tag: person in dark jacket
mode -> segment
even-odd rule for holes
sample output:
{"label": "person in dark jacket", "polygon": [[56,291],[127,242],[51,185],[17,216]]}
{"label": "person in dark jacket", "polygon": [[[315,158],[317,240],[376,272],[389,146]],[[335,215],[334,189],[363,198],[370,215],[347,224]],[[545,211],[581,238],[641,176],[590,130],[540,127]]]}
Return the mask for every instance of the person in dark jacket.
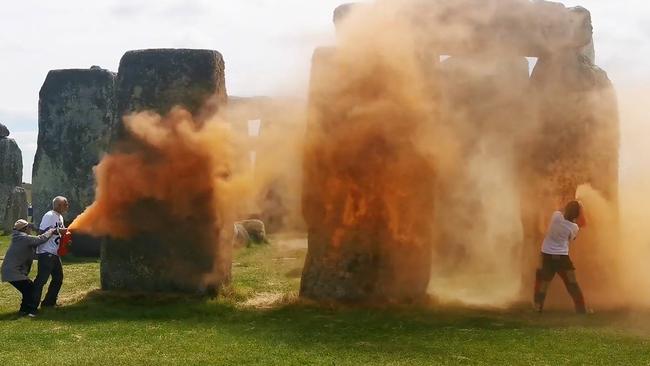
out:
{"label": "person in dark jacket", "polygon": [[18,290],[22,295],[22,299],[19,314],[34,317],[37,312],[37,304],[34,304],[33,297],[34,287],[33,283],[28,277],[35,254],[35,248],[40,245],[48,241],[50,237],[54,234],[55,229],[49,230],[38,236],[30,236],[31,225],[27,221],[20,219],[14,225],[11,242],[0,268],[0,274],[2,282],[8,282]]}

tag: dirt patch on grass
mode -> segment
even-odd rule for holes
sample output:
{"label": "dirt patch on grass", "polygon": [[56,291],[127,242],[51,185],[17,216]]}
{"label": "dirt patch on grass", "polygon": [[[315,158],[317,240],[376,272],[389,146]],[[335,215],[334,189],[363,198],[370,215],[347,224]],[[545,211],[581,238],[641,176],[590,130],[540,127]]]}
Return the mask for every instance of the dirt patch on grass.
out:
{"label": "dirt patch on grass", "polygon": [[269,309],[274,308],[280,305],[289,303],[295,300],[296,296],[292,294],[283,293],[279,292],[262,292],[256,294],[241,304],[241,307],[245,308],[260,309]]}

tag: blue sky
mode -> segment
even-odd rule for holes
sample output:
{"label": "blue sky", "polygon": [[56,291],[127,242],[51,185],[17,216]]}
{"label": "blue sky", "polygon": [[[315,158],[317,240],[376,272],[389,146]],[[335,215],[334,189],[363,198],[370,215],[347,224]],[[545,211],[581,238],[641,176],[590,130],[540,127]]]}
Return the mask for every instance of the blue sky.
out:
{"label": "blue sky", "polygon": [[[98,65],[116,71],[122,53],[132,49],[167,47],[207,48],[219,50],[225,57],[228,94],[240,96],[267,95],[303,95],[307,84],[311,54],[314,47],[333,42],[332,10],[345,0],[165,0],[114,0],[96,1],[66,0],[52,1],[22,0],[4,4],[0,17],[0,121],[8,126],[24,153],[24,181],[31,181],[31,166],[36,148],[38,92],[49,69],[82,68]],[[627,0],[619,2],[608,0],[564,1],[568,5],[582,5],[593,11],[598,63],[605,68],[619,88],[631,88],[637,85],[649,85],[650,31],[650,4],[644,0]]]}

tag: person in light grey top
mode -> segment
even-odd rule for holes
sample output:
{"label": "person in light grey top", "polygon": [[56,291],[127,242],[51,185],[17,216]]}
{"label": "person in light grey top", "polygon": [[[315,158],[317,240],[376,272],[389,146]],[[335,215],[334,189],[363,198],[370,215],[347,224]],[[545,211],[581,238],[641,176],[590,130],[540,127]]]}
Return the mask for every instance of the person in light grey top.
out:
{"label": "person in light grey top", "polygon": [[36,306],[33,301],[33,283],[28,276],[31,268],[35,253],[35,248],[39,245],[46,242],[54,233],[54,229],[49,230],[38,236],[34,236],[30,235],[31,226],[27,221],[20,219],[14,225],[11,242],[0,268],[0,275],[2,282],[8,282],[22,293],[22,300],[19,312],[22,315],[34,315],[36,312]]}

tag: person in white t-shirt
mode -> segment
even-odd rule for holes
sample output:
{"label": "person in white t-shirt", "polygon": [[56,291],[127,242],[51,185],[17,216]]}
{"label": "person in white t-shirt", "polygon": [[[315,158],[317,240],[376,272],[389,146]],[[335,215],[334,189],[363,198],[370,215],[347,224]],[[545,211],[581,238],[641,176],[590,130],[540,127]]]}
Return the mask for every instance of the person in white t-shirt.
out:
{"label": "person in white t-shirt", "polygon": [[[44,307],[56,307],[58,295],[63,282],[63,270],[61,260],[58,255],[59,244],[61,237],[67,230],[64,225],[63,215],[68,211],[69,205],[66,198],[60,196],[53,199],[52,210],[46,213],[41,220],[39,227],[39,232],[46,232],[51,229],[56,229],[55,234],[46,242],[40,245],[36,248],[36,252],[38,261],[38,270],[37,275],[34,281],[34,304]],[[41,299],[43,288],[48,281],[50,277],[52,278],[45,297],[41,303]]]}
{"label": "person in white t-shirt", "polygon": [[534,297],[535,309],[542,313],[548,287],[556,273],[559,274],[574,302],[576,313],[586,313],[585,301],[575,274],[575,268],[569,256],[569,244],[576,239],[581,226],[585,225],[583,208],[579,201],[572,201],[567,204],[563,213],[559,211],[554,212],[542,246],[541,255],[541,265],[536,273],[535,292]]}

